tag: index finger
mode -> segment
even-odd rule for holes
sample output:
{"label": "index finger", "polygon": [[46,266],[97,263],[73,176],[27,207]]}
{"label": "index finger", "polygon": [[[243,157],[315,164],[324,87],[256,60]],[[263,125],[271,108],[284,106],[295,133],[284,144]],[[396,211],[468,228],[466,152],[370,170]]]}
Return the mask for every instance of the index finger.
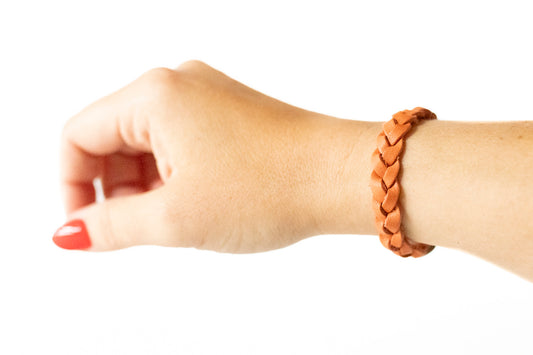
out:
{"label": "index finger", "polygon": [[[105,157],[116,152],[131,153],[151,152],[148,123],[141,106],[145,104],[143,89],[139,78],[123,88],[93,103],[71,118],[65,125],[62,136],[60,159],[61,167],[61,185],[65,207],[67,214],[79,208],[89,204],[95,202],[95,189],[93,183],[94,179],[102,175]],[[140,78],[155,75],[149,72]]]}

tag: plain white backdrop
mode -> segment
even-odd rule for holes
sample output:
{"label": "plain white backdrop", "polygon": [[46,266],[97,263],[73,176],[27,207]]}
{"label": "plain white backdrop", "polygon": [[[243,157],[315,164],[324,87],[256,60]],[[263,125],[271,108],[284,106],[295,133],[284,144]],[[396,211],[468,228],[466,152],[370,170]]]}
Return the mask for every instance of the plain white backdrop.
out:
{"label": "plain white backdrop", "polygon": [[64,123],[87,104],[129,83],[145,71],[156,66],[175,67],[187,59],[199,59],[262,92],[299,107],[344,118],[384,121],[401,109],[424,105],[444,120],[488,121],[533,119],[531,107],[533,92],[532,11],[527,1],[344,1],[142,1],[1,1],[0,6],[0,143],[1,150],[0,241],[0,354],[391,354],[532,354],[532,284],[477,257],[437,247],[427,258],[402,259],[384,249],[375,235],[328,235],[313,237],[283,249],[259,254],[241,255],[146,246],[98,254],[63,250],[52,244],[52,233],[65,221],[60,198],[58,172],[59,136]]}

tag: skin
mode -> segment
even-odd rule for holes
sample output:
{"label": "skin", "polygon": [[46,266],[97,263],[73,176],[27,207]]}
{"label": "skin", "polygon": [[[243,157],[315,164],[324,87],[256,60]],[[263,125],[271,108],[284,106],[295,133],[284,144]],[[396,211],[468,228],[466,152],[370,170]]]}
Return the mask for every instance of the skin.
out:
{"label": "skin", "polygon": [[[311,236],[323,234],[359,234],[376,235],[369,183],[371,170],[370,159],[383,123],[341,119],[304,110],[284,103],[253,90],[199,61],[189,61],[173,70],[165,68],[152,69],[122,89],[93,103],[68,121],[63,130],[61,154],[64,200],[68,219],[80,218],[85,222],[93,245],[87,251],[104,251],[148,244],[177,247],[189,247],[232,253],[254,253],[285,247]],[[533,163],[533,124],[529,121],[499,122],[460,122],[436,120],[417,125],[408,136],[400,170],[402,223],[408,237],[423,243],[462,250],[494,263],[533,282],[533,189],[531,167]],[[96,204],[93,180],[100,177],[106,200]]]}

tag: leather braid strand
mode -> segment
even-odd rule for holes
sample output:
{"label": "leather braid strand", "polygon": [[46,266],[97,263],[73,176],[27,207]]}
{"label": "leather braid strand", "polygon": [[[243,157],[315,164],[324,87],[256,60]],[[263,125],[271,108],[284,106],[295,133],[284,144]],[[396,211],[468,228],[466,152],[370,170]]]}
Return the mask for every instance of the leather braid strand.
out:
{"label": "leather braid strand", "polygon": [[400,160],[406,136],[412,127],[421,120],[429,120],[438,118],[434,113],[424,108],[417,107],[412,110],[403,110],[393,115],[392,119],[385,123],[377,138],[377,148],[373,153],[371,159],[373,170],[371,176],[370,186],[373,196],[372,204],[375,215],[375,223],[381,243],[396,254],[403,257],[411,256],[417,258],[425,255],[433,250],[434,246],[414,242],[407,237],[401,227],[401,216],[399,200],[400,192],[400,186],[398,175],[400,168]]}

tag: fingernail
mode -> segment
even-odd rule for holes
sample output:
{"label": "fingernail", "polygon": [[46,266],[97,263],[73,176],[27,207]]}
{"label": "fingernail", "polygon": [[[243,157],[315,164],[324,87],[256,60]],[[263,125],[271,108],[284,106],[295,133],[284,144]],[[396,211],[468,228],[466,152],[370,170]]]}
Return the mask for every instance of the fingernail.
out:
{"label": "fingernail", "polygon": [[55,233],[53,237],[53,242],[58,246],[65,249],[86,249],[90,247],[91,243],[86,227],[84,223],[81,219],[76,219],[68,222],[58,229]]}

